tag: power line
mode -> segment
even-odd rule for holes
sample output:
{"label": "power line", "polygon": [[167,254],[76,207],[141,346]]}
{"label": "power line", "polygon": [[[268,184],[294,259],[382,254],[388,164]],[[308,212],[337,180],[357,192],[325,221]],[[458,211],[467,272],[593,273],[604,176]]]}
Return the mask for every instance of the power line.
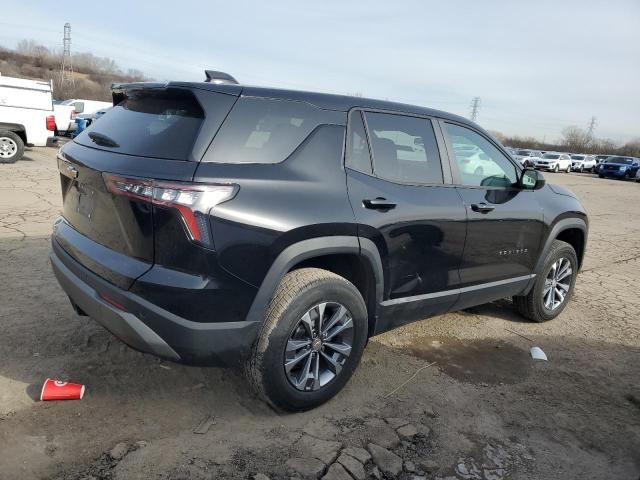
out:
{"label": "power line", "polygon": [[471,120],[475,122],[477,118],[479,112],[481,100],[481,98],[477,96],[472,99],[470,118]]}

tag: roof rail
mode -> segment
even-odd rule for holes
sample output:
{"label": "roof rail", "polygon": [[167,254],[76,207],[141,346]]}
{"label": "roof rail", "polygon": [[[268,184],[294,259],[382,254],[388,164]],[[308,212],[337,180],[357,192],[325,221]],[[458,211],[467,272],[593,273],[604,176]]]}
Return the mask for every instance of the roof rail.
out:
{"label": "roof rail", "polygon": [[224,72],[209,70],[205,70],[206,77],[205,82],[219,84],[238,84],[238,82],[235,78],[228,74]]}

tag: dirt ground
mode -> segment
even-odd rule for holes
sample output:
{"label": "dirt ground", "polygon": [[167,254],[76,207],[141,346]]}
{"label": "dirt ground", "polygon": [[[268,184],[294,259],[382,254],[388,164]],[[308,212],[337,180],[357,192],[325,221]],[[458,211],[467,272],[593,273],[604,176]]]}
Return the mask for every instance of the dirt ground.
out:
{"label": "dirt ground", "polygon": [[[585,263],[572,302],[557,320],[533,325],[519,318],[506,300],[458,313],[428,319],[372,339],[353,379],[340,395],[315,411],[292,415],[277,414],[252,396],[240,373],[231,370],[189,367],[165,362],[126,347],[90,319],[76,316],[50,270],[48,237],[61,200],[54,148],[30,150],[22,162],[0,166],[0,479],[166,479],[255,478],[317,477],[327,473],[328,478],[369,478],[518,479],[638,479],[640,472],[640,304],[638,289],[640,258],[640,184],[600,179],[588,174],[546,174],[548,181],[564,184],[577,193],[590,213],[591,227]],[[87,393],[82,401],[42,403],[36,400],[46,377],[70,379],[87,385]],[[528,351],[532,345],[538,345],[548,354],[549,362],[533,362]],[[193,433],[204,420],[204,434]]]}

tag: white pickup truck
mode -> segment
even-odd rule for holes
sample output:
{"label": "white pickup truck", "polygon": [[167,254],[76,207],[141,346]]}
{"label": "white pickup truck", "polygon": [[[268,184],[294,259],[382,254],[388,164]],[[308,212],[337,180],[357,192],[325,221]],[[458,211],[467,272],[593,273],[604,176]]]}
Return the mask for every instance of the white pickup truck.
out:
{"label": "white pickup truck", "polygon": [[61,105],[73,106],[77,114],[93,114],[97,111],[112,107],[113,106],[112,102],[99,101],[95,100],[79,99],[69,99],[58,102]]}
{"label": "white pickup truck", "polygon": [[76,127],[76,123],[75,121],[77,113],[78,113],[73,105],[65,105],[58,101],[53,101],[53,107],[56,124],[55,136],[59,135],[64,136],[68,133],[74,131]]}
{"label": "white pickup truck", "polygon": [[101,111],[112,107],[112,103],[108,102],[82,99],[67,99],[69,100],[54,101],[54,111],[56,122],[56,136],[60,135],[64,136],[71,132],[75,131],[77,127],[75,120],[78,114],[81,118],[88,119],[86,118],[94,119],[96,112]]}
{"label": "white pickup truck", "polygon": [[13,163],[22,157],[25,146],[46,146],[53,135],[56,127],[52,101],[52,87],[50,82],[13,78],[0,75],[0,163]]}

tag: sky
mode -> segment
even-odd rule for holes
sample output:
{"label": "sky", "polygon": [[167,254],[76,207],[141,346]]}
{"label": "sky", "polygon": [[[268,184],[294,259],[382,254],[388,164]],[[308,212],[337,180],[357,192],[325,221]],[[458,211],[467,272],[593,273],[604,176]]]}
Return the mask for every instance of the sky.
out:
{"label": "sky", "polygon": [[592,116],[597,118],[596,136],[622,141],[640,137],[640,0],[495,1],[491,0],[405,1],[399,0],[335,1],[231,1],[156,0],[152,2],[123,1],[67,3],[70,8],[51,8],[51,2],[2,0],[5,5],[0,23],[0,46],[14,48],[20,39],[33,39],[51,48],[61,48],[64,22],[72,23],[72,50],[113,58],[122,69],[137,68],[156,80],[203,80],[205,68],[226,71],[245,84],[351,94],[415,104],[469,116],[473,96],[482,98],[477,120],[483,127],[512,135],[533,136],[550,141],[558,139],[563,128],[575,125],[586,129]]}

